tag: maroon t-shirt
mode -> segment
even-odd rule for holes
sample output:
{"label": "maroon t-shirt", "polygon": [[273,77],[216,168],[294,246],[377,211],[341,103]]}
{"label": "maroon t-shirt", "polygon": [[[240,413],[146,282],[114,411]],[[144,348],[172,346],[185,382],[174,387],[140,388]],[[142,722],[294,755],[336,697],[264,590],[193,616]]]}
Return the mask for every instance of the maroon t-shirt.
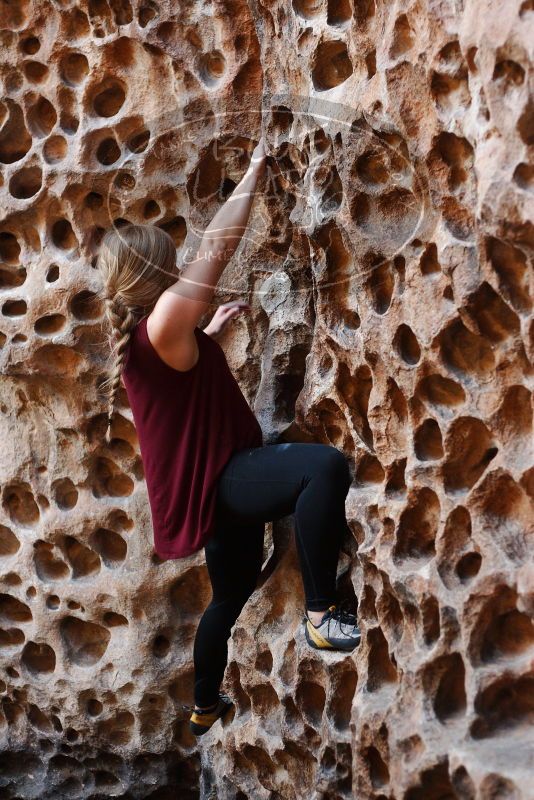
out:
{"label": "maroon t-shirt", "polygon": [[166,364],[157,353],[147,335],[147,317],[143,317],[132,332],[127,348],[122,375],[139,440],[152,516],[155,552],[163,559],[173,559],[185,557],[201,549],[214,531],[214,515],[218,477],[234,452],[243,448],[263,446],[262,430],[230,369],[221,346],[200,328],[194,328],[200,354],[197,363],[188,371],[179,371]]}

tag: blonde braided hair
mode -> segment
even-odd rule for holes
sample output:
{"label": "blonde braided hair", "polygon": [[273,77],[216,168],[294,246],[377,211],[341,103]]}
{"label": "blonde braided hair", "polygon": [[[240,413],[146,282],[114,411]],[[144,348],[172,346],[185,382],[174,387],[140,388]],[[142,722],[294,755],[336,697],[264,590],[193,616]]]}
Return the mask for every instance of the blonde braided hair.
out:
{"label": "blonde braided hair", "polygon": [[114,363],[111,375],[102,385],[103,390],[109,389],[109,406],[105,439],[108,445],[111,441],[111,429],[113,414],[120,386],[122,369],[126,350],[130,337],[131,332],[138,321],[138,317],[124,302],[118,294],[113,297],[107,295],[105,299],[107,316],[111,323],[115,340],[112,349],[112,358]]}
{"label": "blonde braided hair", "polygon": [[170,235],[158,226],[128,224],[108,230],[102,239],[97,265],[103,280],[102,298],[105,304],[106,317],[111,326],[110,347],[110,375],[101,385],[100,389],[108,395],[108,408],[105,441],[111,443],[111,428],[115,406],[117,402],[121,379],[121,374],[131,333],[142,317],[150,313],[162,292],[179,279],[179,273],[176,263],[176,248]]}

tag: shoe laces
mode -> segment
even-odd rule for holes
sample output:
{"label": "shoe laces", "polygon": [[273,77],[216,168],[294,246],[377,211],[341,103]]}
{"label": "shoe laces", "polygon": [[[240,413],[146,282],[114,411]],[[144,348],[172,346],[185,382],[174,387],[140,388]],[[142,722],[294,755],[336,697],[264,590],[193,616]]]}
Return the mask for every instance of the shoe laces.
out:
{"label": "shoe laces", "polygon": [[[357,624],[356,615],[347,609],[354,607],[352,603],[349,599],[345,598],[340,601],[331,605],[335,605],[335,609],[328,609],[328,617],[326,618],[328,622],[328,633],[330,633],[330,624],[331,620],[338,621],[340,630],[344,634],[351,633],[344,630],[344,625],[349,625],[352,630]],[[309,619],[306,609],[301,609],[304,616],[304,621]]]}
{"label": "shoe laces", "polygon": [[343,625],[349,625],[352,630],[357,624],[356,614],[347,610],[352,607],[351,601],[347,599],[344,599],[337,604],[335,609],[329,612],[330,616],[328,622],[333,619],[339,622],[339,626],[342,633],[347,634],[347,631],[344,630]]}

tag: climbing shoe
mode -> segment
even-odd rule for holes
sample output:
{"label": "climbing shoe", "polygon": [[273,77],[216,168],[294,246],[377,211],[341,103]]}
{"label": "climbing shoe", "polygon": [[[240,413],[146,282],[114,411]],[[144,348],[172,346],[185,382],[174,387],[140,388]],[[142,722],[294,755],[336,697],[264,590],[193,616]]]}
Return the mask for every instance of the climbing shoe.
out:
{"label": "climbing shoe", "polygon": [[219,693],[219,699],[214,707],[203,710],[198,710],[193,706],[183,705],[184,709],[191,712],[190,721],[190,730],[194,735],[199,736],[207,732],[218,719],[224,717],[234,704],[230,697],[220,692]]}
{"label": "climbing shoe", "polygon": [[333,604],[325,611],[321,620],[318,625],[314,625],[308,615],[305,608],[303,620],[305,628],[305,634],[308,644],[315,649],[323,649],[351,651],[360,643],[361,633],[357,623],[356,615],[347,610],[346,600],[338,604]]}

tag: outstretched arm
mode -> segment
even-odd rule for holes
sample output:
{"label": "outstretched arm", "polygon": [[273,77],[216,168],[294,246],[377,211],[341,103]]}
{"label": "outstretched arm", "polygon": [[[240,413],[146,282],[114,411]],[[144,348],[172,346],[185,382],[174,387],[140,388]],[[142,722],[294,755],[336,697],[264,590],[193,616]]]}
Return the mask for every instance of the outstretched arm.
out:
{"label": "outstretched arm", "polygon": [[246,228],[257,182],[264,171],[266,155],[263,136],[252,153],[251,161],[247,171],[223,206],[219,209],[204,232],[196,256],[183,269],[178,280],[162,293],[151,315],[151,339],[159,339],[163,346],[170,344],[183,334],[191,333],[209,306],[222,273],[236,249]]}
{"label": "outstretched arm", "polygon": [[245,174],[223,206],[217,212],[204,232],[195,259],[182,271],[181,280],[188,282],[192,293],[187,296],[200,300],[210,301],[215,287],[223,271],[236,249],[246,228],[258,179],[264,173],[266,154],[262,136],[253,152],[250,164]]}

